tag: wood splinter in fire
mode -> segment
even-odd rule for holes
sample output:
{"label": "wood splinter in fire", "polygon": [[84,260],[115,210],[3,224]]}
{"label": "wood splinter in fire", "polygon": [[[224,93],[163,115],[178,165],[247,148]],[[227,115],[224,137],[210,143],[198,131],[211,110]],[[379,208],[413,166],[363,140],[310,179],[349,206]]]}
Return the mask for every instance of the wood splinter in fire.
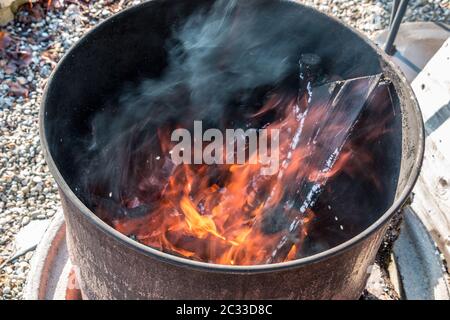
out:
{"label": "wood splinter in fire", "polygon": [[[374,92],[382,78],[382,74],[337,82],[316,88],[310,94],[308,108],[314,107],[316,94],[321,98],[320,91],[332,89],[332,93],[325,105],[325,110],[319,124],[309,133],[302,132],[300,147],[308,150],[308,160],[303,164],[310,175],[304,175],[298,184],[299,188],[288,198],[295,199],[289,207],[298,208],[294,215],[289,218],[289,227],[266,262],[271,263],[286,261],[286,257],[292,256],[292,251],[296,244],[296,237],[303,224],[306,211],[314,207],[328,180],[333,174],[335,166],[341,155],[341,151],[351,136],[353,130],[365,108],[374,97]],[[334,135],[324,134],[323,128],[331,128],[335,126],[341,127]],[[319,153],[316,148],[318,144],[322,146]],[[304,115],[307,119],[308,115],[305,111]]]}

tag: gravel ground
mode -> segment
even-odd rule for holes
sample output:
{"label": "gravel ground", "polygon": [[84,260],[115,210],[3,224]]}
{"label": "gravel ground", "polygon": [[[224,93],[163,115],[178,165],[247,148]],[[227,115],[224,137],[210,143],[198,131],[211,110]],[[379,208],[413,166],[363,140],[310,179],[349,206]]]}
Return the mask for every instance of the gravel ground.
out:
{"label": "gravel ground", "polygon": [[[15,252],[15,236],[20,229],[34,220],[51,219],[60,205],[56,185],[49,173],[42,154],[38,134],[38,115],[40,99],[48,77],[59,59],[84,33],[104,19],[129,6],[143,2],[139,0],[99,1],[53,0],[49,9],[46,0],[31,6],[24,6],[17,15],[15,21],[0,29],[0,299],[20,299],[29,267],[29,262],[33,253],[29,252],[13,261],[7,261]],[[390,5],[393,1],[379,0],[349,1],[345,0],[307,0],[300,1],[339,18],[370,36],[376,31],[385,28],[389,20]],[[450,0],[412,0],[406,15],[406,21],[448,21],[450,14]]]}

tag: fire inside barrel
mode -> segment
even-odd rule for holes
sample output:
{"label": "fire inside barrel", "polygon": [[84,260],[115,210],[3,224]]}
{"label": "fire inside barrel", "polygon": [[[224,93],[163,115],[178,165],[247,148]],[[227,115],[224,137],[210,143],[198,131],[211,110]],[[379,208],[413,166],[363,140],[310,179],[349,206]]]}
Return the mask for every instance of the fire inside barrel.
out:
{"label": "fire inside barrel", "polygon": [[[93,150],[98,150],[86,175],[90,206],[97,215],[120,232],[148,246],[176,255],[199,261],[232,265],[246,265],[274,263],[296,259],[312,253],[305,246],[323,249],[352,237],[351,232],[325,244],[318,243],[316,235],[328,230],[327,226],[318,230],[311,227],[330,213],[316,209],[318,202],[330,194],[329,183],[344,173],[352,178],[350,183],[358,185],[357,181],[367,181],[372,190],[381,189],[382,185],[372,170],[370,145],[384,134],[387,127],[384,123],[393,117],[388,82],[381,74],[344,80],[337,75],[326,75],[328,61],[315,54],[299,54],[296,42],[282,36],[289,33],[282,24],[267,29],[267,13],[244,4],[238,5],[233,1],[217,1],[211,10],[189,19],[171,39],[167,66],[159,77],[142,83],[139,94],[122,97],[119,108],[103,109],[93,123]],[[268,157],[277,160],[276,170],[267,176],[260,152],[252,152],[250,140],[244,140],[245,161],[234,163],[226,162],[203,164],[195,159],[190,163],[175,164],[171,155],[175,147],[170,134],[176,129],[190,129],[197,120],[203,121],[208,128],[264,129],[271,144],[274,131],[279,133],[279,146],[275,149],[260,143],[256,147],[270,149]],[[363,114],[378,114],[367,128],[356,130]],[[222,140],[224,153],[215,158],[226,158],[230,153]],[[354,233],[362,231],[351,224],[345,227]],[[195,140],[189,148],[197,152],[199,142]],[[356,202],[364,203],[362,194]],[[345,233],[343,225],[339,225],[339,231]]]}
{"label": "fire inside barrel", "polygon": [[[249,123],[270,113],[275,120],[265,125],[265,129],[278,129],[280,133],[279,169],[274,175],[262,175],[262,165],[250,160],[258,154],[250,154],[244,164],[195,165],[183,164],[176,166],[169,157],[173,147],[168,128],[160,128],[158,136],[162,151],[160,155],[151,155],[162,164],[148,175],[143,174],[136,183],[136,193],[123,196],[118,204],[111,199],[98,200],[97,215],[110,218],[109,223],[120,232],[150,247],[191,259],[219,264],[248,265],[281,262],[298,258],[310,224],[315,218],[314,205],[329,180],[342,171],[351,170],[345,163],[354,155],[351,140],[353,130],[362,112],[378,99],[377,90],[382,82],[381,75],[328,83],[314,86],[310,78],[302,75],[300,90],[294,93],[281,90],[269,93],[264,105],[247,119]],[[142,159],[139,167],[134,169],[144,171],[149,159]],[[367,140],[376,139],[383,131],[373,133]],[[360,160],[370,162],[370,155]]]}

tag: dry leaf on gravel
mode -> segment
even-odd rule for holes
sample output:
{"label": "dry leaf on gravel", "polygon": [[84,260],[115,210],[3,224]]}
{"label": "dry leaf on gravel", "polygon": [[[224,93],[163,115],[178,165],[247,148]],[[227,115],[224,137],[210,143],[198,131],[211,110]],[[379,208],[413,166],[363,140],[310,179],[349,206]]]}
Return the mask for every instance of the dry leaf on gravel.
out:
{"label": "dry leaf on gravel", "polygon": [[7,46],[8,47],[12,40],[7,32],[1,31],[0,32],[0,51],[5,50]]}
{"label": "dry leaf on gravel", "polygon": [[29,91],[29,90],[20,84],[16,82],[8,82],[9,90],[10,88],[9,93],[10,95],[17,96],[28,97]]}

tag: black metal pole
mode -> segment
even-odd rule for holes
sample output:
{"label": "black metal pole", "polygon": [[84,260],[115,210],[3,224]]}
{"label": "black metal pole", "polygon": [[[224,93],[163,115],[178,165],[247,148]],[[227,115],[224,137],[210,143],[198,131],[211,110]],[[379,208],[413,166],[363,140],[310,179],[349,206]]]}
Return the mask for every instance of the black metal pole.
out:
{"label": "black metal pole", "polygon": [[391,27],[395,17],[399,4],[400,1],[398,0],[393,0],[392,8],[391,13],[389,24],[389,27]]}
{"label": "black metal pole", "polygon": [[401,0],[398,10],[396,12],[391,28],[390,28],[386,43],[384,49],[385,52],[390,55],[393,55],[395,52],[394,42],[396,37],[402,20],[406,11],[409,1],[410,0]]}

